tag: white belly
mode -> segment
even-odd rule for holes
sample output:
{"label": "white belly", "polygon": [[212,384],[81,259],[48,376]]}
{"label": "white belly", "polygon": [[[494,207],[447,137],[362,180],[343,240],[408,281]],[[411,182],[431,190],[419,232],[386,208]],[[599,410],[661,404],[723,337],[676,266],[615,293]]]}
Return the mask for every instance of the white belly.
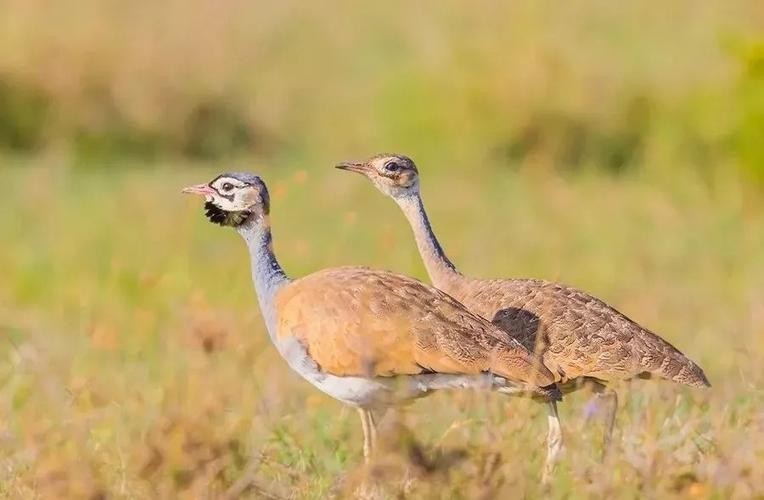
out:
{"label": "white belly", "polygon": [[377,377],[371,378],[347,376],[337,376],[323,372],[309,356],[303,345],[294,339],[280,340],[277,348],[293,370],[298,373],[317,388],[328,395],[351,406],[367,408],[383,407],[399,404],[428,395],[438,389],[471,389],[494,390],[510,394],[522,391],[503,378],[489,373],[474,375],[431,374],[405,375],[394,377]]}

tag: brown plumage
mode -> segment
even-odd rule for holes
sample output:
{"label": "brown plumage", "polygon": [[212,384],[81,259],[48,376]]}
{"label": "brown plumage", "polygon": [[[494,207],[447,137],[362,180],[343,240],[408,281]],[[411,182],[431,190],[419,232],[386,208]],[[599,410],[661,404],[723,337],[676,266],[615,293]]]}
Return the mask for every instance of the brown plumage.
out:
{"label": "brown plumage", "polygon": [[555,376],[556,381],[563,384],[580,377],[589,377],[605,381],[653,374],[675,382],[695,387],[706,387],[710,385],[702,369],[666,341],[638,324],[602,301],[582,291],[556,283],[528,279],[490,280],[472,279],[459,275],[437,284],[474,312],[492,321],[519,341],[527,348],[540,354],[544,364]]}
{"label": "brown plumage", "polygon": [[304,344],[310,356],[322,370],[340,376],[381,376],[410,375],[430,372],[454,374],[478,374],[482,372],[492,372],[515,382],[525,382],[542,387],[554,383],[553,374],[534,361],[530,352],[505,332],[467,310],[453,298],[442,292],[410,278],[389,272],[357,267],[343,267],[324,270],[296,280],[281,289],[276,295],[277,335],[281,338],[293,336]]}
{"label": "brown plumage", "polygon": [[418,247],[434,285],[452,296],[472,311],[493,322],[528,348],[541,356],[544,364],[555,376],[555,381],[564,384],[581,376],[604,381],[630,378],[646,374],[657,375],[670,380],[695,387],[706,387],[710,385],[702,370],[673,346],[602,301],[584,292],[561,284],[531,279],[473,279],[460,274],[447,257],[432,230],[419,194],[418,172],[412,160],[402,155],[381,154],[363,162],[340,163],[339,168],[359,172],[368,177],[379,190],[391,197],[398,203],[412,226]]}

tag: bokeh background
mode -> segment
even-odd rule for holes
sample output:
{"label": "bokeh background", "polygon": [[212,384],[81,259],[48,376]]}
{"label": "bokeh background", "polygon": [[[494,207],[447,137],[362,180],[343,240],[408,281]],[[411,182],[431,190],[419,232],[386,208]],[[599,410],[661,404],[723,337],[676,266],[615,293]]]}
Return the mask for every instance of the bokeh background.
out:
{"label": "bokeh background", "polygon": [[[48,0],[0,0],[0,496],[13,498],[317,498],[351,493],[361,474],[361,433],[355,413],[318,393],[289,371],[267,340],[251,286],[246,250],[234,232],[207,224],[198,201],[183,198],[179,189],[228,170],[256,170],[270,185],[276,251],[292,276],[343,263],[373,265],[427,279],[403,217],[362,179],[332,169],[335,162],[394,150],[417,160],[433,224],[452,259],[468,274],[495,277],[538,277],[566,282],[595,294],[667,338],[703,366],[715,387],[705,393],[662,383],[636,382],[617,387],[621,400],[615,447],[605,466],[599,463],[601,420],[586,393],[569,396],[561,409],[567,447],[551,496],[563,498],[619,497],[748,498],[764,495],[764,377],[760,363],[764,350],[764,4],[758,0],[579,2],[320,2]],[[408,407],[387,426],[389,449],[372,472],[394,493],[407,466],[417,477],[410,498],[537,497],[545,426],[544,410],[531,402],[481,394],[439,394]]]}

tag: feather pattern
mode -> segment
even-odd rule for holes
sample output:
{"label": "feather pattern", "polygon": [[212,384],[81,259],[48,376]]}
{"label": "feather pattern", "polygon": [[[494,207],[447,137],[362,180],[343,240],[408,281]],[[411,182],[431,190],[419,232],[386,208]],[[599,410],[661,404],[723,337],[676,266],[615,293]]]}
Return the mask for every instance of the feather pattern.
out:
{"label": "feather pattern", "polygon": [[411,224],[419,250],[434,285],[452,296],[473,312],[491,321],[526,347],[540,356],[544,365],[555,375],[555,381],[563,384],[579,377],[589,377],[605,381],[630,378],[645,374],[653,374],[683,384],[695,387],[711,386],[702,369],[668,342],[635,322],[604,302],[584,292],[562,284],[532,279],[476,279],[464,276],[455,269],[438,242],[426,216],[421,198],[417,195],[396,200]]}
{"label": "feather pattern", "polygon": [[533,279],[490,280],[462,278],[451,281],[443,286],[472,311],[491,320],[503,330],[508,332],[528,349],[539,353],[544,363],[561,383],[583,376],[604,380],[625,379],[645,374],[654,374],[681,384],[697,387],[706,387],[710,385],[702,369],[668,342],[602,301],[582,291],[557,283]]}
{"label": "feather pattern", "polygon": [[504,331],[484,319],[472,314],[447,294],[407,277],[389,272],[357,267],[343,267],[324,270],[297,280],[283,287],[276,296],[277,338],[293,337],[300,340],[321,370],[334,375],[379,377],[428,373],[467,374],[494,373],[510,380],[536,386],[546,386],[554,382],[553,375],[536,361],[529,351]]}

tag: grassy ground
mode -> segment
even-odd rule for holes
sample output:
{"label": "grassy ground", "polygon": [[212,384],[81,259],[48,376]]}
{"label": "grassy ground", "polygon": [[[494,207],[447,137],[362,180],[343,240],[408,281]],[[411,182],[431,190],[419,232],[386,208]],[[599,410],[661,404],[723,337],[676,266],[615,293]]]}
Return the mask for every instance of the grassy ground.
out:
{"label": "grassy ground", "polygon": [[[268,343],[251,286],[246,251],[235,233],[206,223],[199,202],[180,196],[179,187],[207,180],[222,167],[173,165],[151,170],[83,171],[42,160],[3,172],[0,227],[0,496],[32,498],[199,498],[225,496],[323,498],[333,488],[348,491],[361,472],[361,428],[354,412],[323,396],[292,374]],[[560,280],[593,292],[665,336],[703,366],[715,387],[705,393],[664,383],[637,382],[618,387],[622,403],[613,452],[605,466],[598,464],[602,423],[582,393],[568,397],[561,409],[567,447],[553,489],[554,497],[651,497],[746,498],[764,495],[764,376],[755,362],[764,354],[764,212],[751,191],[722,170],[711,183],[686,172],[679,182],[667,175],[611,177],[582,175],[572,178],[497,170],[423,165],[424,189],[434,223],[454,261],[470,274],[488,276],[531,276]],[[541,406],[496,395],[442,393],[414,404],[387,423],[389,449],[374,472],[382,482],[394,486],[404,465],[417,455],[415,497],[536,496],[546,422]],[[403,216],[360,178],[336,172],[327,165],[273,167],[255,164],[271,186],[276,250],[292,276],[339,264],[367,264],[425,277]]]}

